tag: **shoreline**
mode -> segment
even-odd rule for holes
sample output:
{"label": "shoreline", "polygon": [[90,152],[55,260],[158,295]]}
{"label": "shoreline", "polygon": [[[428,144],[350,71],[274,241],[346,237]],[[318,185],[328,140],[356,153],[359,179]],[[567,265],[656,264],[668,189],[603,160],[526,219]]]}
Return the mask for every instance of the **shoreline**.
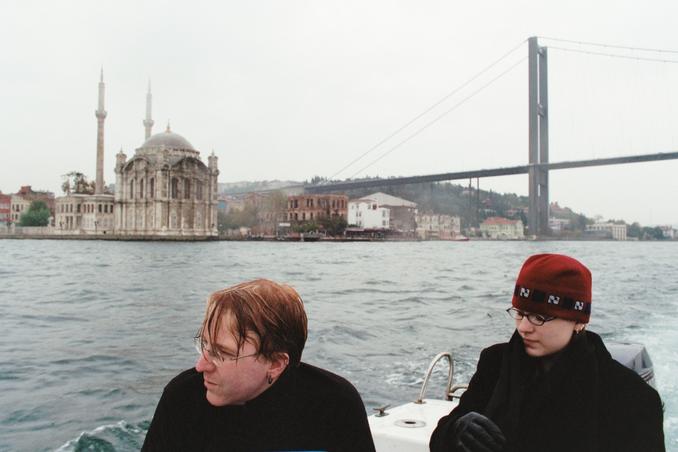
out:
{"label": "shoreline", "polygon": [[[55,235],[33,234],[0,234],[0,240],[90,240],[136,242],[140,241],[155,242],[219,242],[223,241],[244,242],[270,242],[293,243],[305,243],[322,242],[329,243],[366,242],[446,242],[450,243],[465,242],[533,242],[556,241],[601,242],[621,242],[617,240],[609,239],[578,237],[551,237],[516,239],[506,239],[470,238],[466,240],[426,240],[415,238],[381,238],[359,237],[354,238],[338,237],[325,237],[302,240],[298,238],[290,239],[279,239],[275,237],[235,237],[213,236],[198,237],[192,236],[169,236],[113,235]],[[645,240],[631,239],[623,242],[674,242],[678,240]]]}

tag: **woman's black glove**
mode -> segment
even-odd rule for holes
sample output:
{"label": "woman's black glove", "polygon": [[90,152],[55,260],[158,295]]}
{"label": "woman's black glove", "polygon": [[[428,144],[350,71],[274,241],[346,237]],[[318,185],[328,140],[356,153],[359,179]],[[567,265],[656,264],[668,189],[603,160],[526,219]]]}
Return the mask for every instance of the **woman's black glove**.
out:
{"label": "woman's black glove", "polygon": [[490,419],[476,412],[469,412],[457,420],[454,425],[455,445],[465,452],[501,452],[506,441],[505,437],[497,425]]}

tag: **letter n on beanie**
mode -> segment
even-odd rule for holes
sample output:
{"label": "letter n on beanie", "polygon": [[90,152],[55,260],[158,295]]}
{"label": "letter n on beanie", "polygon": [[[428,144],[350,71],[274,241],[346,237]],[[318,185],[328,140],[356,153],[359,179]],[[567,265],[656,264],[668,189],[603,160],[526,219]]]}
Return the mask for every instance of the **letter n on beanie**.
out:
{"label": "letter n on beanie", "polygon": [[529,312],[571,320],[581,323],[588,323],[591,311],[591,292],[592,280],[590,271],[582,263],[568,256],[556,254],[540,254],[529,257],[523,265],[517,279],[512,301],[512,305],[518,309]]}

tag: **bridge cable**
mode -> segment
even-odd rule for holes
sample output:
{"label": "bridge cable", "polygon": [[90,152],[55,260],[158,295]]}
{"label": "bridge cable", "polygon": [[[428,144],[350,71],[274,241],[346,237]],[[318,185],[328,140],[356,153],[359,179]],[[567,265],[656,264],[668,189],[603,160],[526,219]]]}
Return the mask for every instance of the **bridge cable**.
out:
{"label": "bridge cable", "polygon": [[396,149],[403,145],[432,125],[437,122],[450,113],[472,98],[517,67],[529,57],[525,56],[514,64],[484,85],[429,122],[400,142],[389,149],[376,159],[352,175],[349,179],[354,177],[366,169],[373,165]]}
{"label": "bridge cable", "polygon": [[505,59],[511,54],[521,47],[527,40],[523,40],[509,51],[456,88],[420,113],[403,125],[374,145],[369,149],[342,168],[329,178],[331,180],[375,150],[383,144],[408,127],[435,108],[465,87],[486,72]]}
{"label": "bridge cable", "polygon": [[630,50],[648,52],[669,53],[678,54],[678,50],[673,50],[650,48],[636,47],[616,45],[598,43],[555,38],[550,37],[538,36],[542,39],[561,42],[575,44],[593,46],[611,48]]}
{"label": "bridge cable", "polygon": [[655,58],[635,56],[615,54],[608,53],[602,52],[591,51],[576,49],[554,46],[548,46],[548,49],[552,49],[570,52],[586,54],[598,56],[603,56],[616,58],[636,60],[678,64],[678,60],[670,60]]}

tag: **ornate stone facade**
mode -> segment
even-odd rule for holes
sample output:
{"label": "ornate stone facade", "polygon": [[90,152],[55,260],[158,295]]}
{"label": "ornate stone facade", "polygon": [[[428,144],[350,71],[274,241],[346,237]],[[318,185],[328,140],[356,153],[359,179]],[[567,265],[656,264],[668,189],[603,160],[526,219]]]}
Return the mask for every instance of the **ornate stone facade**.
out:
{"label": "ornate stone facade", "polygon": [[56,198],[56,209],[54,227],[54,233],[59,234],[82,234],[89,235],[94,234],[98,235],[112,234],[114,225],[114,212],[113,196],[106,194],[99,195],[77,194],[70,194]]}
{"label": "ornate stone facade", "polygon": [[167,131],[150,136],[129,161],[122,151],[116,155],[115,226],[115,233],[122,235],[147,236],[193,236],[198,237],[217,236],[217,180],[219,172],[217,158],[214,154],[208,157],[208,166],[201,161],[199,152],[182,136],[172,132],[168,126]]}
{"label": "ornate stone facade", "polygon": [[102,70],[99,86],[98,109],[94,112],[97,119],[97,157],[95,194],[68,194],[58,198],[54,233],[76,235],[100,235],[127,236],[131,239],[178,238],[189,240],[217,236],[217,193],[218,161],[214,154],[208,157],[208,166],[201,161],[199,152],[185,139],[168,128],[165,132],[150,136],[152,126],[150,82],[146,105],[145,141],[129,161],[122,150],[116,156],[116,185],[114,194],[105,193],[103,176],[104,172],[104,124],[107,114],[104,107],[104,86]]}

